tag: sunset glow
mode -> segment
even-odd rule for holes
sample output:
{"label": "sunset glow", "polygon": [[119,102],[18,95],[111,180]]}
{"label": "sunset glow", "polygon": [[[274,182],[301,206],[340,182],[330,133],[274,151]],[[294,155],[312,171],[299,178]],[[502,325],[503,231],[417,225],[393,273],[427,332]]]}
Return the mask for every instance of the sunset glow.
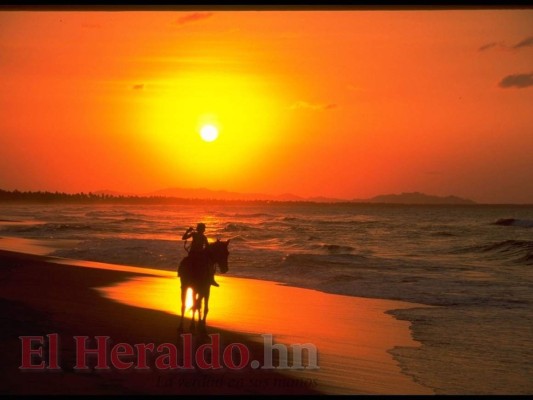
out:
{"label": "sunset glow", "polygon": [[189,9],[170,11],[0,11],[0,33],[2,90],[0,94],[0,188],[7,190],[43,190],[73,192],[107,190],[142,194],[169,187],[203,187],[215,190],[272,194],[291,193],[306,197],[366,198],[380,194],[418,191],[441,196],[455,195],[483,202],[533,202],[531,179],[533,138],[532,30],[533,10],[376,10],[252,10],[195,12]]}

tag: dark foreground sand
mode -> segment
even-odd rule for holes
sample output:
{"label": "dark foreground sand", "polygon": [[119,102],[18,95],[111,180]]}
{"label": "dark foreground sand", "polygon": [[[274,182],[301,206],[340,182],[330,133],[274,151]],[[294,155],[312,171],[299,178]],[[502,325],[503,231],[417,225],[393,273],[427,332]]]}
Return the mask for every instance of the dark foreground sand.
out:
{"label": "dark foreground sand", "polygon": [[[222,300],[212,306],[213,324],[209,324],[208,334],[220,337],[222,351],[232,343],[243,344],[250,352],[250,359],[264,363],[264,345],[259,332],[251,333],[250,327],[264,326],[277,338],[289,340],[288,327],[295,331],[292,340],[299,335],[297,328],[310,334],[304,339],[313,343],[320,349],[319,370],[305,371],[284,371],[246,367],[242,369],[232,369],[225,365],[216,370],[202,368],[165,370],[155,367],[154,356],[147,361],[151,367],[147,370],[124,369],[94,370],[95,357],[88,357],[89,370],[83,371],[74,369],[78,352],[75,346],[74,336],[108,336],[110,348],[118,343],[137,344],[153,344],[172,343],[178,348],[180,362],[184,362],[183,337],[177,334],[177,315],[153,307],[147,308],[113,299],[113,293],[129,289],[129,297],[139,289],[139,297],[162,298],[152,280],[154,276],[139,269],[135,272],[98,268],[86,268],[53,262],[46,257],[0,250],[0,355],[0,390],[2,394],[309,394],[333,393],[356,394],[432,394],[432,390],[418,384],[403,373],[387,351],[394,346],[417,345],[410,338],[407,324],[383,313],[390,305],[382,307],[378,300],[347,298],[259,281],[221,277],[222,288],[213,296],[253,296],[250,292],[261,293],[261,300],[252,301],[238,313],[235,306],[224,311]],[[21,336],[43,336],[56,334],[59,339],[57,355],[60,370],[20,370],[23,354]],[[321,309],[314,311],[312,300],[318,298],[321,306],[342,314],[373,307],[375,311],[361,312],[359,321],[354,315],[348,322],[362,329],[352,333],[350,326],[319,314]],[[194,352],[202,343],[211,343],[213,336],[197,335],[192,336]],[[290,303],[301,308],[297,298],[309,307],[298,314],[290,310]],[[272,312],[280,316],[277,321],[269,311],[255,312],[266,304],[272,306]],[[120,360],[138,362],[138,358],[123,356]],[[35,355],[31,362],[36,365],[44,359]],[[225,315],[231,315],[231,320],[216,324]],[[127,286],[132,280],[143,285]],[[100,288],[116,288],[107,293]],[[39,349],[38,343],[33,342],[32,348]],[[44,346],[44,355],[48,354],[49,347]],[[274,352],[274,366],[278,360]],[[283,314],[289,314],[285,322]]]}

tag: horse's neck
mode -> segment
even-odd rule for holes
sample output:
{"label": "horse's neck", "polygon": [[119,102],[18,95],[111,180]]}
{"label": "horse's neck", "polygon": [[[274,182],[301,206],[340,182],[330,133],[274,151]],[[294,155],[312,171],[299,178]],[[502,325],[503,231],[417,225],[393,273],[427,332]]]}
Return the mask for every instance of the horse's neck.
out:
{"label": "horse's neck", "polygon": [[208,256],[209,261],[211,264],[217,262],[220,257],[219,254],[218,249],[215,244],[210,244],[209,248],[208,246],[208,250],[209,258]]}

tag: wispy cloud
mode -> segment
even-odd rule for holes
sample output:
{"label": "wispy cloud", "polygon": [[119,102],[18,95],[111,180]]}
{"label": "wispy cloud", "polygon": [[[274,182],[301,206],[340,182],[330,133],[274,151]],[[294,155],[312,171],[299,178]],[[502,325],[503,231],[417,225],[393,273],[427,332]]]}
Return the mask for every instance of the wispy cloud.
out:
{"label": "wispy cloud", "polygon": [[491,42],[491,43],[486,44],[482,46],[477,50],[480,51],[484,51],[488,50],[497,46],[505,46],[500,43],[495,42]]}
{"label": "wispy cloud", "polygon": [[527,47],[533,47],[533,36],[530,36],[511,46],[507,45],[503,42],[493,42],[485,44],[478,48],[478,51],[485,51],[496,48],[499,48],[503,50],[516,50]]}
{"label": "wispy cloud", "polygon": [[144,84],[136,84],[132,86],[132,89],[136,90],[140,90],[144,89]]}
{"label": "wispy cloud", "polygon": [[299,101],[294,103],[288,108],[292,110],[300,109],[304,109],[320,111],[333,109],[337,107],[337,105],[332,103],[324,104],[310,103],[303,101]]}
{"label": "wispy cloud", "polygon": [[525,88],[533,86],[533,72],[528,74],[517,74],[509,75],[505,77],[500,81],[499,86],[503,88],[509,88],[513,87],[520,88]]}
{"label": "wispy cloud", "polygon": [[524,47],[533,47],[533,36],[531,36],[521,41],[512,47],[515,49],[521,48]]}
{"label": "wispy cloud", "polygon": [[179,25],[195,22],[212,17],[213,16],[213,12],[196,12],[194,13],[188,14],[177,19],[175,23]]}

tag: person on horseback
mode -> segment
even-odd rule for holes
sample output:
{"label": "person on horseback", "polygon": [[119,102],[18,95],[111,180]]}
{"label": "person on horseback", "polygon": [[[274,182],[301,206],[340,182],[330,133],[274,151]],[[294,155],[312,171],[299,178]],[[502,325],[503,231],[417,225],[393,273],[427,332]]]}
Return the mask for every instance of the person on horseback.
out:
{"label": "person on horseback", "polygon": [[[208,262],[207,257],[207,248],[209,244],[207,238],[204,233],[207,226],[203,223],[198,223],[195,231],[193,227],[189,227],[183,235],[181,239],[186,240],[192,237],[192,243],[189,252],[189,256],[191,259],[192,264],[194,268],[199,268],[202,264],[206,264]],[[211,275],[211,285],[218,287],[220,286],[215,280],[214,276],[215,272],[215,268],[213,268],[212,271],[209,271]]]}

